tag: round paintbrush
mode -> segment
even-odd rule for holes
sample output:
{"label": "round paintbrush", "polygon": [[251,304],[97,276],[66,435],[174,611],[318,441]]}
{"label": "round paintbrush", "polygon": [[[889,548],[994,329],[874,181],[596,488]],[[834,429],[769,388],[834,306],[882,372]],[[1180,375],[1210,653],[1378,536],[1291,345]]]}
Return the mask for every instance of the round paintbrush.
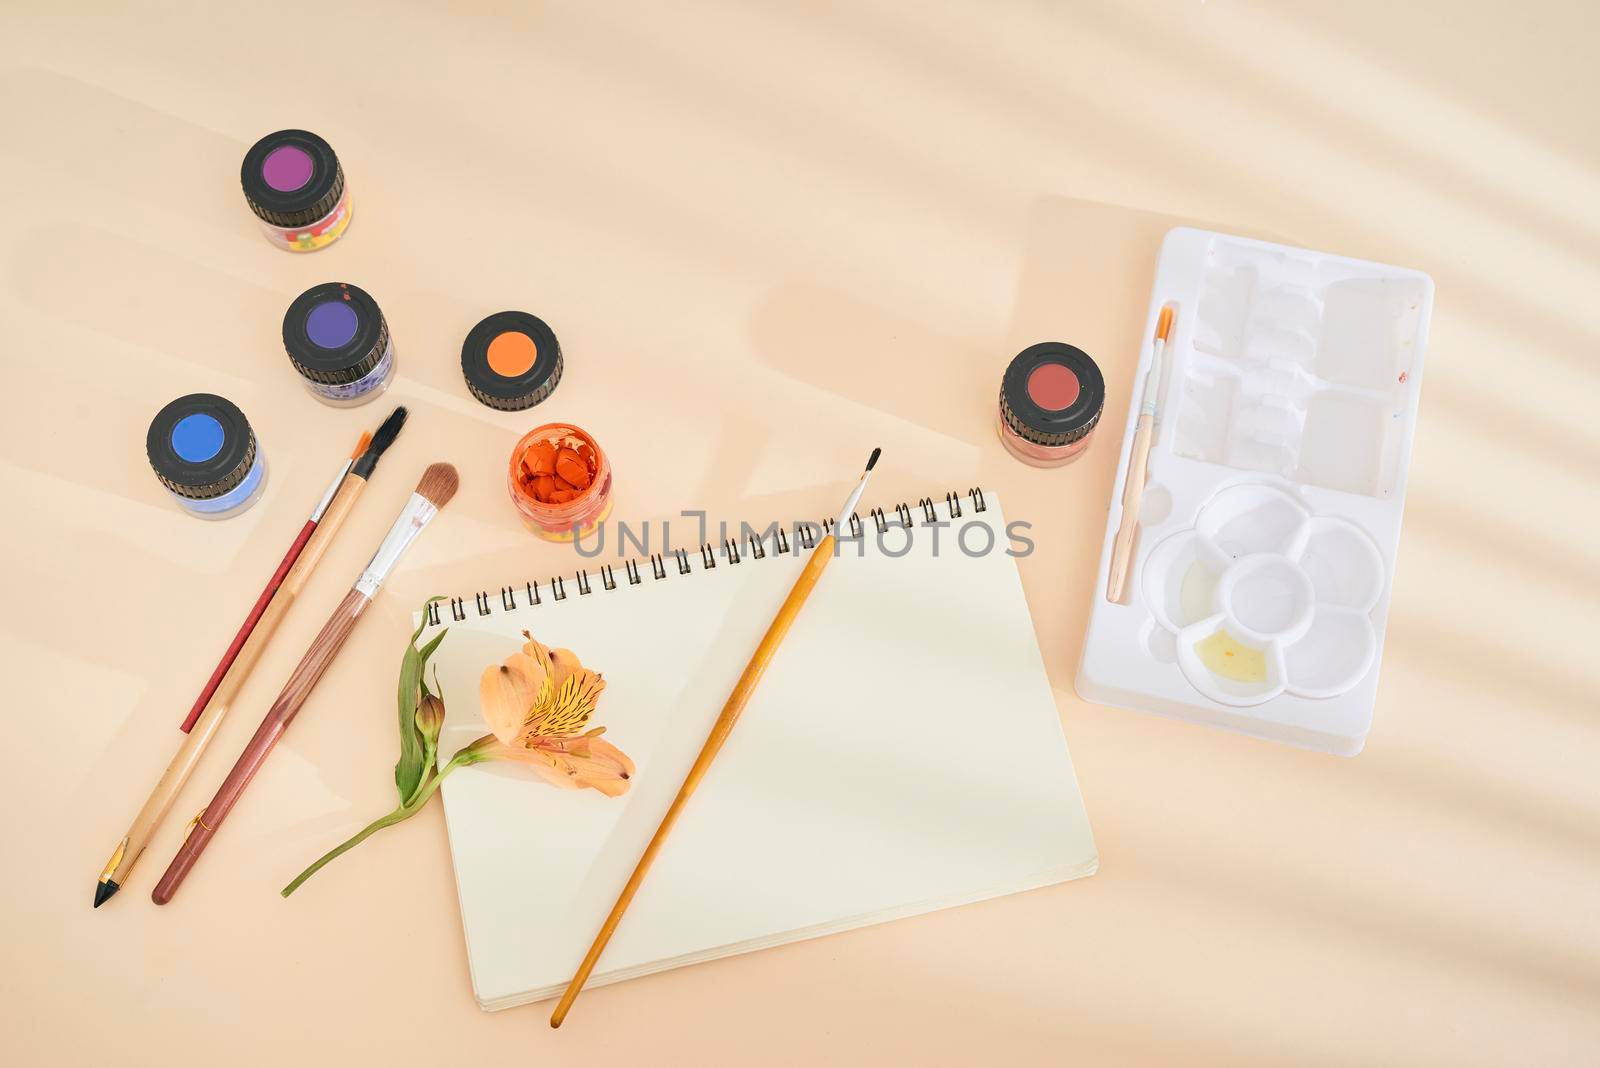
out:
{"label": "round paintbrush", "polygon": [[1155,424],[1164,350],[1171,330],[1174,314],[1172,306],[1163,306],[1160,312],[1152,350],[1151,364],[1146,376],[1142,403],[1131,448],[1121,503],[1122,511],[1120,524],[1114,539],[1107,583],[1107,600],[1120,604],[1125,596],[1139,523],[1139,515],[1147,473],[1147,466]]}
{"label": "round paintbrush", "polygon": [[[834,554],[835,534],[830,532],[819,541],[733,690],[677,794],[550,1018],[552,1029],[560,1026],[592,971],[684,807],[717,756],[789,630]],[[839,513],[831,531],[843,528],[858,504],[882,450],[874,448],[862,474]]]}

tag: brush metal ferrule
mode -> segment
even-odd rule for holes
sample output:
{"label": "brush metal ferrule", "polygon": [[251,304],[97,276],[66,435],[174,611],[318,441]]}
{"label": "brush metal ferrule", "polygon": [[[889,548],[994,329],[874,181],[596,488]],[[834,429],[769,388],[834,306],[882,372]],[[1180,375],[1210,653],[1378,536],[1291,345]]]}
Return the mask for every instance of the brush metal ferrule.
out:
{"label": "brush metal ferrule", "polygon": [[370,599],[374,596],[402,556],[427,524],[438,512],[438,508],[424,496],[414,492],[353,588]]}
{"label": "brush metal ferrule", "polygon": [[863,475],[843,505],[835,521],[834,528],[836,532],[847,530],[849,521],[863,495],[867,482],[867,476]]}
{"label": "brush metal ferrule", "polygon": [[1140,414],[1154,417],[1156,413],[1165,343],[1161,338],[1154,342],[1150,367],[1146,377]]}
{"label": "brush metal ferrule", "polygon": [[129,836],[124,836],[102,870],[98,882],[105,883],[113,879],[121,865],[130,842]]}
{"label": "brush metal ferrule", "polygon": [[309,520],[314,523],[319,522],[334,498],[354,463],[354,459],[348,459],[343,465],[327,488],[310,515]]}

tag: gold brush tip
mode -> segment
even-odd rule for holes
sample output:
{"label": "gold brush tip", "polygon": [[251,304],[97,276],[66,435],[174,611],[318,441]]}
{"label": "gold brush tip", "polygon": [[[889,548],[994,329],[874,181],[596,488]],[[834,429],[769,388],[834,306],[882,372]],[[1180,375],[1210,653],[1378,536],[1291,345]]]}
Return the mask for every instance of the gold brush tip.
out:
{"label": "gold brush tip", "polygon": [[356,446],[350,455],[352,460],[358,459],[366,451],[372,440],[372,433],[369,431],[363,431]]}
{"label": "gold brush tip", "polygon": [[1173,308],[1169,305],[1161,308],[1155,338],[1164,342],[1168,339],[1174,318]]}

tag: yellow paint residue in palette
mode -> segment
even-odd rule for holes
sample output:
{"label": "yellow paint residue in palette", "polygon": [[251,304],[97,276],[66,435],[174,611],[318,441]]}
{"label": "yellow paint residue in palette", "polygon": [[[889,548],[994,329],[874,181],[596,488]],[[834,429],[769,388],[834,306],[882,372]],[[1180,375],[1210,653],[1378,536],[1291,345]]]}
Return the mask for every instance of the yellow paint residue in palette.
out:
{"label": "yellow paint residue in palette", "polygon": [[1244,683],[1256,683],[1266,681],[1266,661],[1264,652],[1243,644],[1223,629],[1219,629],[1193,646],[1201,661],[1209,671],[1221,678]]}

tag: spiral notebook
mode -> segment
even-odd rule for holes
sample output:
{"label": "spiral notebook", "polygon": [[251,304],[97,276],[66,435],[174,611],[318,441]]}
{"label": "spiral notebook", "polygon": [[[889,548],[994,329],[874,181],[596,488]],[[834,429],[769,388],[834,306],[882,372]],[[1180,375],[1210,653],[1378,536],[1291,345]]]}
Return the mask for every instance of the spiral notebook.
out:
{"label": "spiral notebook", "polygon": [[[631,905],[590,981],[598,985],[1093,874],[1098,858],[1023,593],[999,501],[976,490],[852,518],[832,562]],[[549,646],[570,648],[608,683],[592,722],[637,763],[630,791],[619,798],[550,786],[522,767],[494,764],[471,766],[447,778],[442,790],[475,994],[483,1009],[498,1009],[554,996],[570,978],[692,763],[728,694],[794,580],[820,529],[801,526],[582,571],[434,604],[421,641],[450,628],[434,659],[448,711],[440,762],[483,731],[477,700],[479,674],[522,646],[524,629]]]}

